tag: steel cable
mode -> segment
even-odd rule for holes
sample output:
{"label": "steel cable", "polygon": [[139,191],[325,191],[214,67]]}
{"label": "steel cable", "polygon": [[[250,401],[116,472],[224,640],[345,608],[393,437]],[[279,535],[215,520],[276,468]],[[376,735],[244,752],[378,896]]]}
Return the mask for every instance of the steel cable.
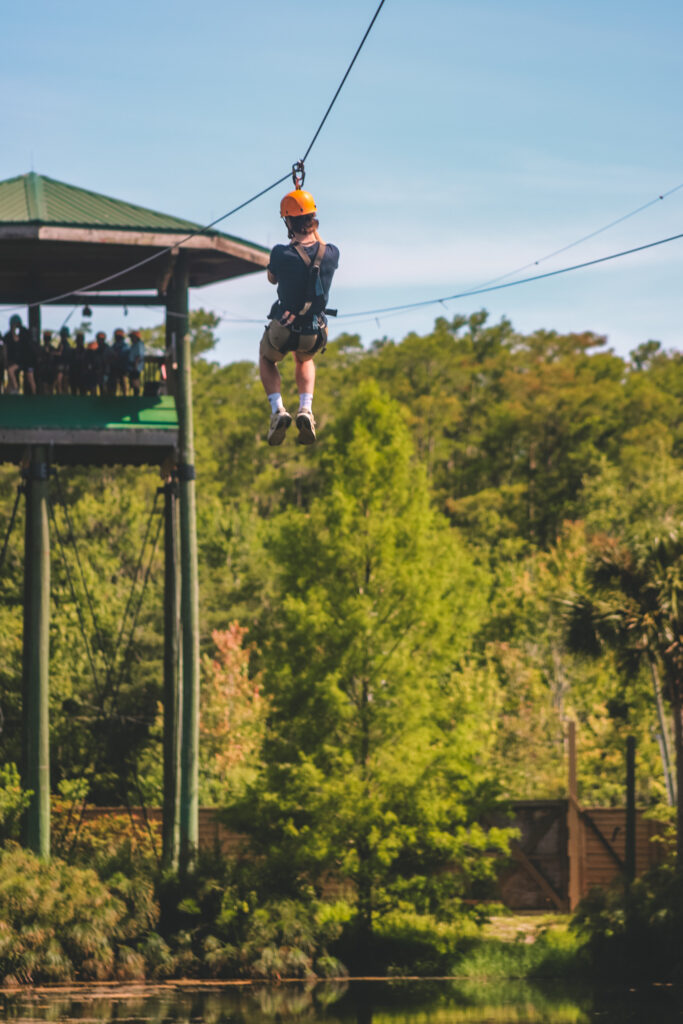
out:
{"label": "steel cable", "polygon": [[446,296],[416,302],[360,311],[353,313],[340,314],[339,320],[379,315],[410,310],[500,290],[567,273],[613,260],[675,241],[683,238],[683,232],[672,236],[605,256],[586,261],[566,267],[510,282],[472,289]]}
{"label": "steel cable", "polygon": [[[10,312],[15,309],[31,308],[56,302],[80,293],[90,291],[119,278],[156,260],[195,237],[204,234],[275,188],[286,181],[291,175],[290,171],[236,206],[226,213],[163,249],[114,273],[64,293],[39,300],[32,303],[13,306],[2,307],[4,312]],[[328,117],[368,36],[385,1],[381,1],[328,107],[309,144],[303,159],[308,157]]]}
{"label": "steel cable", "polygon": [[2,551],[0,554],[0,572],[2,571],[7,553],[9,541],[13,530],[21,494],[23,493],[23,487],[19,484],[14,504],[5,536]]}

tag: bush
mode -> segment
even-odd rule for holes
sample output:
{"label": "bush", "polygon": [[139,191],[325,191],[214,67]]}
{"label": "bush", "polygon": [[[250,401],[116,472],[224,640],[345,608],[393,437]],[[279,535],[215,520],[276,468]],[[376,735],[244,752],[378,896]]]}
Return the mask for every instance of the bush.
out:
{"label": "bush", "polygon": [[475,920],[463,912],[447,921],[430,914],[420,914],[412,909],[400,908],[376,916],[371,937],[358,935],[352,923],[335,949],[353,972],[363,974],[376,973],[434,975],[448,972],[457,955],[472,942],[479,929]]}
{"label": "bush", "polygon": [[673,864],[667,864],[656,868],[634,882],[629,889],[616,888],[609,890],[595,889],[579,904],[573,924],[575,931],[586,940],[593,972],[602,975],[649,981],[670,981],[683,979],[683,952],[680,941],[683,925],[683,877]]}
{"label": "bush", "polygon": [[460,977],[489,982],[511,979],[560,979],[585,974],[586,962],[584,941],[574,932],[552,928],[543,932],[533,942],[517,941],[509,942],[488,938],[476,942],[452,967],[453,973]]}
{"label": "bush", "polygon": [[0,979],[24,982],[58,982],[74,978],[99,979],[110,976],[115,960],[115,942],[125,909],[121,901],[112,895],[92,870],[76,868],[57,860],[47,864],[31,853],[11,845],[0,853]]}
{"label": "bush", "polygon": [[18,839],[22,814],[30,802],[31,792],[22,791],[19,771],[13,762],[0,767],[0,842]]}
{"label": "bush", "polygon": [[222,978],[253,977],[263,978],[337,976],[345,974],[345,969],[328,948],[341,934],[344,923],[351,918],[351,908],[345,903],[329,904],[317,900],[312,891],[305,892],[300,899],[267,899],[260,890],[258,871],[251,862],[245,867],[218,856],[201,852],[194,873],[181,883],[175,875],[164,878],[159,889],[162,909],[160,930],[171,948],[180,975]]}

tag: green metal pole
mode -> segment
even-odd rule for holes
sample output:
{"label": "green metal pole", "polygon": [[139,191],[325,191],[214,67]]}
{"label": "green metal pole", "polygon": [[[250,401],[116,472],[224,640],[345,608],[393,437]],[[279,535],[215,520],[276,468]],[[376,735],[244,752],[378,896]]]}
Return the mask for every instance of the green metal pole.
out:
{"label": "green metal pole", "polygon": [[49,699],[49,643],[50,559],[48,517],[48,471],[45,448],[37,446],[32,449],[26,485],[25,560],[24,604],[23,725],[24,748],[23,786],[33,794],[24,818],[24,841],[26,846],[47,860],[50,854]]}
{"label": "green metal pole", "polygon": [[164,715],[163,818],[162,841],[164,866],[177,870],[179,853],[180,764],[180,589],[178,533],[177,486],[173,481],[167,481],[164,487],[165,515],[164,663]]}
{"label": "green metal pole", "polygon": [[182,659],[182,732],[180,822],[180,872],[191,870],[198,846],[198,756],[199,734],[199,627],[197,538],[190,340],[188,332],[188,297],[189,277],[184,255],[181,251],[174,276],[174,298],[176,329],[178,360],[177,401],[179,425],[179,449],[178,472],[180,528]]}

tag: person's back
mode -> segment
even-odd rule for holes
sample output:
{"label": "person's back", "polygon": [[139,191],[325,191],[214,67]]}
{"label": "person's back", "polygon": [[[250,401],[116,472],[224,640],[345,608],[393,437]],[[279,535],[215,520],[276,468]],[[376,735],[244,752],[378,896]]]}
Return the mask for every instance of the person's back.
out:
{"label": "person's back", "polygon": [[85,344],[85,336],[83,332],[77,332],[75,339],[75,346],[71,353],[69,374],[71,393],[81,395],[85,393],[85,387],[84,383],[85,379],[87,355],[87,350]]}
{"label": "person's back", "polygon": [[41,394],[48,394],[52,393],[56,375],[55,356],[55,352],[52,339],[53,332],[47,329],[43,331],[42,340],[42,345],[39,351],[37,363],[37,387]]}
{"label": "person's back", "polygon": [[17,393],[19,389],[18,372],[23,371],[25,391],[36,394],[36,388],[34,372],[37,358],[37,352],[30,333],[23,325],[20,317],[15,314],[10,319],[10,328],[4,337],[7,354],[7,366],[10,390],[12,392]]}
{"label": "person's back", "polygon": [[138,395],[140,391],[140,387],[141,377],[144,365],[145,347],[139,331],[135,330],[130,332],[131,344],[128,353],[128,376],[134,395]]}
{"label": "person's back", "polygon": [[87,345],[84,355],[84,361],[82,379],[82,387],[83,393],[93,395],[98,394],[103,395],[106,391],[106,372],[108,348],[105,331],[98,331],[94,340]]}
{"label": "person's back", "polygon": [[116,394],[118,386],[121,390],[122,395],[127,395],[127,379],[129,346],[126,341],[126,333],[120,328],[115,330],[113,342],[109,351],[109,386],[111,394]]}
{"label": "person's back", "polygon": [[[279,321],[287,310],[296,311],[297,315],[291,326],[303,333],[314,333],[328,322],[324,312],[328,302],[333,275],[338,266],[339,250],[335,245],[316,240],[303,244],[294,241],[286,245],[277,245],[272,249],[269,266],[277,281],[277,299],[271,308],[269,316]],[[311,268],[315,263],[321,244],[325,246],[316,277],[311,285]],[[299,313],[309,302],[311,307],[304,313]],[[308,265],[302,257],[302,250],[308,259]]]}

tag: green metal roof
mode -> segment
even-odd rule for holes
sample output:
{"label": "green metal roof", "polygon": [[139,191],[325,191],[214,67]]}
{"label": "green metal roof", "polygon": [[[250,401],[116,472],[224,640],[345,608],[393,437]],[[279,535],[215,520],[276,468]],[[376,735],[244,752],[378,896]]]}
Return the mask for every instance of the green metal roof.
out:
{"label": "green metal roof", "polygon": [[[155,211],[80,188],[32,172],[0,182],[0,224],[38,223],[75,227],[133,229],[146,231],[187,232],[200,230],[202,225]],[[202,232],[210,235],[222,235],[221,231]]]}

